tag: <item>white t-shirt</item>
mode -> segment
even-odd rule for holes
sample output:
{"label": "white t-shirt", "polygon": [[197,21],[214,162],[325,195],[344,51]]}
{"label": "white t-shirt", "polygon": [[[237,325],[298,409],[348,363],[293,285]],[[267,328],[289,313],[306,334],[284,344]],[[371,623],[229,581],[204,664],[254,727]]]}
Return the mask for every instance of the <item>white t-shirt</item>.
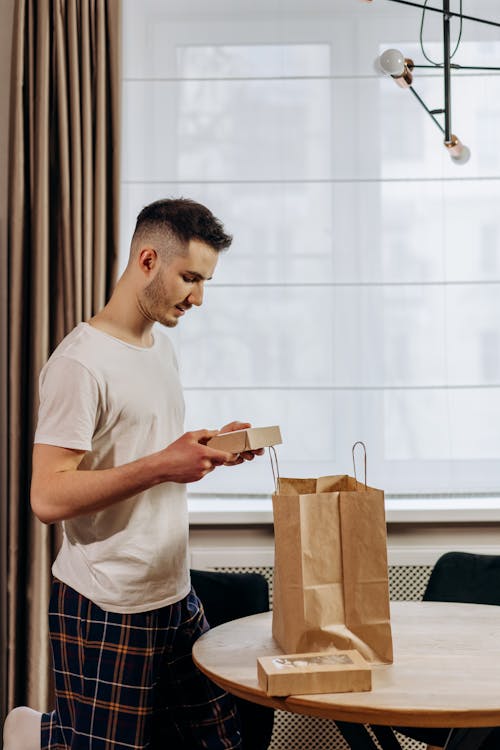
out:
{"label": "white t-shirt", "polygon": [[[150,348],[138,347],[119,340],[85,323],[80,323],[58,346],[40,374],[40,407],[35,442],[87,451],[80,465],[81,470],[98,470],[122,465],[162,449],[179,437],[183,432],[184,404],[175,356],[169,338],[157,333]],[[101,511],[67,520],[63,524],[63,543],[52,569],[55,576],[107,611],[125,613],[148,611],[176,602],[186,596],[190,588],[187,551],[188,523],[185,484],[163,483]]]}

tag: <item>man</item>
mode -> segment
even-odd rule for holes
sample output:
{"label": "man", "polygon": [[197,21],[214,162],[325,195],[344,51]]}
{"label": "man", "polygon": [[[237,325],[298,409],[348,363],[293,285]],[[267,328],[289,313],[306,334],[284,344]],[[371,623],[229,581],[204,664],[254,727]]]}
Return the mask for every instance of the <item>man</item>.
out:
{"label": "man", "polygon": [[[56,711],[42,715],[22,707],[11,712],[5,724],[5,749],[40,747],[40,718],[42,750],[66,748],[95,750],[155,747],[192,750],[240,748],[240,731],[232,700],[194,667],[191,657],[192,644],[208,627],[198,600],[190,585],[187,550],[188,525],[185,484],[200,480],[217,467],[254,459],[255,451],[236,456],[207,446],[207,440],[218,432],[204,429],[183,434],[184,406],[174,353],[168,338],[151,330],[155,321],[173,328],[192,306],[202,305],[204,285],[214,273],[220,251],[230,246],[231,238],[207,208],[187,199],[157,201],[140,211],[132,241],[128,265],[107,305],[88,322],[80,323],[56,349],[40,375],[40,408],[33,455],[31,502],[34,513],[43,523],[63,522],[64,538],[53,568],[54,580],[49,613],[57,699]],[[248,423],[232,422],[222,432],[247,427]]]}

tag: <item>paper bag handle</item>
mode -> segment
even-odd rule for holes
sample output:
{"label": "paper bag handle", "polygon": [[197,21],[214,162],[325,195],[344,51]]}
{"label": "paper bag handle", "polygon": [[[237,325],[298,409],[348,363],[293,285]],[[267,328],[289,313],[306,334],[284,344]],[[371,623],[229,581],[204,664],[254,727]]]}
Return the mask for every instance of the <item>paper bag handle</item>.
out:
{"label": "paper bag handle", "polygon": [[355,454],[355,450],[358,445],[362,446],[364,453],[364,479],[365,491],[367,488],[367,463],[366,448],[365,444],[361,441],[357,441],[352,448],[352,455],[353,463],[354,477],[357,484],[358,482],[356,472]]}
{"label": "paper bag handle", "polygon": [[268,448],[271,466],[275,487],[276,493],[279,493],[280,487],[280,479],[278,461],[276,452],[274,446],[269,446]]}

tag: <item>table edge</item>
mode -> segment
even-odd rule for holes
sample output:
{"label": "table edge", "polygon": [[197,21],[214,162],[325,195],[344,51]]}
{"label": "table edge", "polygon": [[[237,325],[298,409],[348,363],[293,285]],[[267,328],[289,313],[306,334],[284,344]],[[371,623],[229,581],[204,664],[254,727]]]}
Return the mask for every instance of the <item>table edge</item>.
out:
{"label": "table edge", "polygon": [[[325,704],[315,706],[310,695],[302,697],[297,695],[280,698],[268,696],[257,688],[248,688],[242,689],[230,681],[222,679],[200,664],[193,655],[194,664],[216,684],[230,694],[245,700],[277,710],[336,721],[346,721],[356,723],[399,727],[454,728],[488,727],[500,725],[498,712],[458,710],[454,711],[447,709],[430,711],[424,716],[418,716],[413,709],[395,709],[379,711],[375,709],[355,707],[350,707],[345,705]],[[474,717],[471,723],[471,713]]]}

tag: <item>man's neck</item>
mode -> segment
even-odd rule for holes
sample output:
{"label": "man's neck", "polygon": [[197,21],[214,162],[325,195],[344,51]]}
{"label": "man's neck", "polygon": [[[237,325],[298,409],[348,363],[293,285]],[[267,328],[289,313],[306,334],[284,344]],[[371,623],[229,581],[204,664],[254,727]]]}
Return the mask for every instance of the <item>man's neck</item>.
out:
{"label": "man's neck", "polygon": [[127,343],[146,348],[151,347],[153,343],[152,328],[153,322],[144,319],[135,306],[130,304],[131,297],[129,293],[122,293],[119,283],[106,306],[88,321],[90,325],[110,335]]}

